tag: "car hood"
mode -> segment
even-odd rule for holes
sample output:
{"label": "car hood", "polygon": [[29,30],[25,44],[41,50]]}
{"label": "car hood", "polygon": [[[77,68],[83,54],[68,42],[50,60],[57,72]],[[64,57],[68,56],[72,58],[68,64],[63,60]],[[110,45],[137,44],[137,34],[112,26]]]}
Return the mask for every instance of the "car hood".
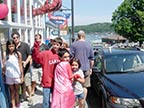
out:
{"label": "car hood", "polygon": [[102,77],[103,81],[103,84],[104,82],[106,86],[107,84],[106,88],[111,94],[112,95],[121,97],[132,98],[140,98],[144,97],[144,72],[140,72],[138,73],[132,73],[116,74],[109,74],[105,75]]}

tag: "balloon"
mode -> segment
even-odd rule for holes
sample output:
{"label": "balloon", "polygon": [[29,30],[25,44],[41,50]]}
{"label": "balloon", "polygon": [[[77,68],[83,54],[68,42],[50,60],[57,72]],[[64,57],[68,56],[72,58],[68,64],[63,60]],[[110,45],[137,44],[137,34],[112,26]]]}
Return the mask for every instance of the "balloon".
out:
{"label": "balloon", "polygon": [[6,4],[0,4],[0,11],[1,9],[0,14],[0,19],[2,19],[6,17],[8,13],[9,9],[8,11],[8,8]]}

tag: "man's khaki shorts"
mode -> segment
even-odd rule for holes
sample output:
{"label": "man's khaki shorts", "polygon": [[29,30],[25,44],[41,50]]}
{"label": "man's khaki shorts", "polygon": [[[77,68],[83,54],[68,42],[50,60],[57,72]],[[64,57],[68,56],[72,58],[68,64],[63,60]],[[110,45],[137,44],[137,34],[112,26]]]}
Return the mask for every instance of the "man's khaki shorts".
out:
{"label": "man's khaki shorts", "polygon": [[85,84],[84,82],[83,87],[87,87],[86,88],[91,86],[90,79],[90,71],[83,71],[85,80]]}
{"label": "man's khaki shorts", "polygon": [[36,81],[37,82],[41,80],[42,72],[42,68],[33,68],[32,71],[32,81]]}
{"label": "man's khaki shorts", "polygon": [[25,86],[31,86],[31,76],[30,72],[27,72],[24,77],[24,80]]}

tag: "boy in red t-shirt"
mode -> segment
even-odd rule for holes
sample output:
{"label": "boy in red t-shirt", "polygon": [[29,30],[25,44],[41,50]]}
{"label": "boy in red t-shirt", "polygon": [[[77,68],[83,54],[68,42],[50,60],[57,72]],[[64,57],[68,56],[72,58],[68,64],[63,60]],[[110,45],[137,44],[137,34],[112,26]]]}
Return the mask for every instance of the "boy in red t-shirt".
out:
{"label": "boy in red t-shirt", "polygon": [[34,55],[32,55],[35,61],[40,64],[42,65],[42,72],[43,70],[42,74],[41,85],[43,88],[43,108],[50,108],[50,94],[53,87],[54,71],[56,65],[59,61],[59,57],[58,57],[57,53],[62,44],[62,39],[59,37],[58,37],[54,39],[52,43],[52,49],[43,51],[40,51],[40,46],[38,42],[35,42],[34,45],[33,53],[32,54]]}

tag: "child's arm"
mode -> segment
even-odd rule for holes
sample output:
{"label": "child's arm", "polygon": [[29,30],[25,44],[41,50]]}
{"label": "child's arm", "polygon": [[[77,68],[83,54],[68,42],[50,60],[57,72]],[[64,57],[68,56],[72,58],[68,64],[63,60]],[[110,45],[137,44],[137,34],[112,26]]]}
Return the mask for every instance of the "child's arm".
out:
{"label": "child's arm", "polygon": [[34,46],[32,52],[32,59],[34,59],[37,63],[42,64],[43,64],[43,60],[41,59],[45,56],[43,56],[43,51],[40,51],[40,44],[36,41],[35,43],[34,41]]}
{"label": "child's arm", "polygon": [[84,84],[85,80],[83,76],[82,78],[79,74],[75,74],[74,77],[75,81],[79,81],[80,83]]}
{"label": "child's arm", "polygon": [[71,67],[69,63],[68,62],[66,67],[67,67],[68,74],[70,75],[68,75],[70,80],[73,81],[73,77],[74,77],[72,72]]}
{"label": "child's arm", "polygon": [[22,63],[22,56],[20,52],[18,52],[18,56],[19,66],[21,74],[21,81],[23,84],[24,78],[24,76]]}

